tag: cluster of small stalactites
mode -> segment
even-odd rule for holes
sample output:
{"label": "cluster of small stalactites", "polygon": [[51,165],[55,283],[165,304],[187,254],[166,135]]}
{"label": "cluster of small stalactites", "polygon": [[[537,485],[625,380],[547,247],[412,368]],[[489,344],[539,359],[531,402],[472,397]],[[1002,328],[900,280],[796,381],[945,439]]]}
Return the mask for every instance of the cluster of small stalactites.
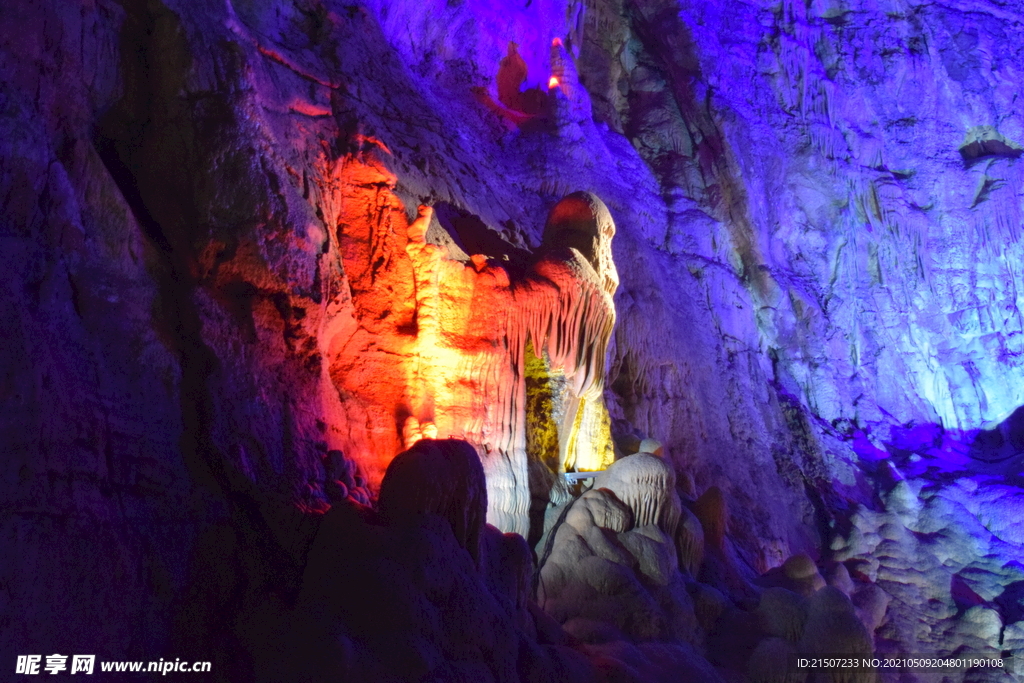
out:
{"label": "cluster of small stalactites", "polygon": [[607,207],[592,193],[578,192],[567,196],[551,209],[545,226],[540,254],[530,274],[517,293],[516,303],[523,303],[518,329],[510,330],[510,341],[520,359],[528,336],[535,349],[545,349],[552,367],[562,369],[573,381],[574,392],[577,396],[594,395],[602,390],[606,351],[615,320],[613,296],[620,282],[612,259],[611,240],[615,233],[615,226]]}
{"label": "cluster of small stalactites", "polygon": [[[507,340],[516,382],[525,376],[526,348],[529,341],[537,352],[545,351],[551,368],[563,371],[575,397],[598,398],[603,390],[607,350],[615,322],[614,294],[619,282],[611,251],[611,240],[615,233],[615,225],[605,204],[591,193],[579,192],[569,195],[553,207],[548,217],[539,254],[527,276],[513,286],[515,311],[508,316]],[[519,423],[525,400],[522,387],[510,387],[516,398],[509,407],[503,443],[510,453],[523,435]]]}
{"label": "cluster of small stalactites", "polygon": [[606,352],[615,320],[614,305],[611,296],[601,288],[596,273],[576,251],[560,250],[546,255],[534,267],[533,275],[538,278],[525,283],[518,290],[516,300],[525,302],[510,326],[510,343],[514,349],[517,370],[521,371],[527,339],[532,341],[534,349],[546,351],[551,367],[562,370],[570,381],[573,392],[578,397],[598,395],[602,391]]}

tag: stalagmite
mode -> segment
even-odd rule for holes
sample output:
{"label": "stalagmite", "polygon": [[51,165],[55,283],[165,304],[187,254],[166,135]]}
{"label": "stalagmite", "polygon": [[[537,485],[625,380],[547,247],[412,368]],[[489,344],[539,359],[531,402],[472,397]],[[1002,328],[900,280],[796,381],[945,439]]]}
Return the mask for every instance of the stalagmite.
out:
{"label": "stalagmite", "polygon": [[803,683],[806,679],[806,674],[793,670],[791,664],[798,651],[792,643],[780,638],[768,638],[761,641],[751,654],[747,669],[748,677],[752,683]]}
{"label": "stalagmite", "polygon": [[819,572],[814,562],[808,555],[801,553],[788,558],[783,564],[782,568],[788,588],[799,594],[806,596],[812,595],[825,586],[826,582]]}
{"label": "stalagmite", "polygon": [[694,583],[692,590],[695,616],[699,625],[704,631],[709,632],[713,629],[718,620],[730,605],[729,601],[718,589],[703,583]]}
{"label": "stalagmite", "polygon": [[663,445],[657,439],[647,438],[641,441],[638,452],[643,453],[647,453],[659,456],[659,457],[663,456]]}
{"label": "stalagmite", "polygon": [[874,633],[882,623],[885,617],[891,598],[882,588],[875,584],[869,583],[857,587],[851,598],[856,609],[857,614],[869,633]]}
{"label": "stalagmite", "polygon": [[426,513],[437,514],[448,521],[458,542],[477,561],[480,555],[480,541],[487,504],[487,497],[483,470],[475,450],[467,443],[452,439],[439,441],[423,439],[396,457],[389,466],[382,482],[378,502],[381,516],[390,523],[399,523],[411,516]]}
{"label": "stalagmite", "polygon": [[623,641],[623,636],[639,639],[689,639],[696,625],[693,606],[677,567],[671,537],[655,525],[635,526],[634,518],[637,508],[649,515],[654,506],[630,505],[610,489],[598,487],[587,491],[569,507],[563,522],[554,529],[550,552],[541,557],[536,595],[537,603],[570,633],[587,642]]}
{"label": "stalagmite", "polygon": [[671,537],[675,536],[681,513],[681,506],[675,488],[675,474],[671,467],[658,457],[648,454],[639,453],[619,460],[596,477],[594,487],[611,490],[616,497],[632,509],[636,526],[656,525]]}
{"label": "stalagmite", "polygon": [[[798,648],[801,653],[810,656],[827,654],[835,657],[850,656],[867,657],[873,653],[873,639],[859,619],[849,598],[838,588],[826,586],[809,598],[807,605],[807,619]],[[867,683],[876,679],[873,671],[850,671],[834,669],[818,680],[834,683]]]}
{"label": "stalagmite", "polygon": [[500,102],[511,109],[524,110],[521,100],[522,96],[520,89],[528,74],[527,65],[518,52],[518,45],[510,40],[507,47],[507,55],[501,59],[497,80],[498,97]]}
{"label": "stalagmite", "polygon": [[716,485],[706,491],[698,498],[694,505],[694,512],[703,526],[705,540],[707,544],[717,549],[722,550],[728,522],[728,512],[725,500],[721,490]]}
{"label": "stalagmite", "polygon": [[634,518],[632,510],[615,496],[609,494],[607,490],[598,488],[586,492],[573,504],[566,514],[565,522],[583,533],[590,525],[616,532],[624,532],[634,527]]}
{"label": "stalagmite", "polygon": [[[819,571],[813,559],[803,552],[790,557],[779,567],[771,569],[756,580],[760,585],[781,587],[805,597],[809,597],[826,585],[826,581]],[[838,586],[841,591],[844,586]]]}
{"label": "stalagmite", "polygon": [[688,508],[682,505],[680,520],[677,530],[675,539],[679,556],[679,566],[696,578],[703,562],[705,549],[704,532],[699,520]]}
{"label": "stalagmite", "polygon": [[756,611],[762,630],[771,636],[795,642],[799,640],[803,632],[807,616],[806,600],[792,591],[779,587],[772,587],[764,591]]}
{"label": "stalagmite", "polygon": [[854,594],[855,587],[846,565],[838,563],[827,572],[826,579],[827,584],[838,588],[850,597]]}

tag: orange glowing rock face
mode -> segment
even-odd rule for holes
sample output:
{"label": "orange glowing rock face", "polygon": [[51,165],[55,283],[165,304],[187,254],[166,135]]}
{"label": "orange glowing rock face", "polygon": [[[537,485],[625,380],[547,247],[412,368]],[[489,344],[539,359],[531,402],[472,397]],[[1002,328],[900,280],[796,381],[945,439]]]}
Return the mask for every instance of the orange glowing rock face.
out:
{"label": "orange glowing rock face", "polygon": [[[334,195],[330,207],[342,261],[335,317],[328,316],[324,334],[330,360],[330,378],[338,397],[330,396],[339,446],[359,461],[373,486],[378,484],[388,463],[397,453],[422,438],[462,438],[475,446],[484,465],[490,503],[487,520],[505,530],[527,532],[529,501],[525,421],[525,356],[527,342],[546,351],[552,367],[563,370],[568,381],[567,430],[576,425],[582,399],[600,404],[606,350],[614,322],[612,296],[618,283],[609,246],[615,228],[605,207],[595,196],[578,193],[562,201],[550,215],[541,254],[523,280],[512,281],[506,270],[481,254],[462,261],[429,239],[432,231],[441,230],[428,206],[410,223],[394,190],[395,178],[374,162],[348,157],[333,167]],[[350,296],[352,307],[339,305]]]}
{"label": "orange glowing rock face", "polygon": [[330,274],[321,343],[328,359],[329,385],[325,390],[323,400],[333,443],[359,462],[371,485],[377,487],[389,462],[402,448],[400,411],[407,405],[408,378],[401,368],[411,361],[415,335],[416,305],[411,263],[404,256],[405,233],[408,227],[404,206],[392,191],[397,180],[379,162],[348,156],[321,168],[321,208],[337,248],[331,251],[341,256],[321,269]]}

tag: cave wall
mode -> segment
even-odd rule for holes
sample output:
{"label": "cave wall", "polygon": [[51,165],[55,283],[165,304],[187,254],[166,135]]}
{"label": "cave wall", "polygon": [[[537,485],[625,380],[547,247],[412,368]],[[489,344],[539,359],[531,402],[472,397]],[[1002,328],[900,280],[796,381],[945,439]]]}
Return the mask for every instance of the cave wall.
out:
{"label": "cave wall", "polygon": [[[697,4],[540,1],[495,9],[480,3],[97,2],[78,5],[7,3],[0,11],[3,285],[4,608],[3,651],[92,647],[142,656],[233,628],[213,613],[246,614],[245,590],[279,584],[302,555],[304,519],[281,514],[279,529],[267,524],[265,509],[325,510],[323,454],[341,448],[373,484],[402,443],[401,386],[392,379],[416,305],[404,235],[420,204],[445,203],[472,217],[509,250],[536,250],[549,207],[570,191],[591,190],[607,204],[619,230],[612,247],[621,280],[605,398],[615,424],[662,440],[671,463],[694,481],[693,495],[718,484],[730,501],[731,529],[744,562],[758,573],[828,539],[830,517],[862,492],[843,430],[866,426],[884,437],[891,425],[915,420],[971,430],[998,421],[1024,400],[1020,371],[1018,144],[1024,134],[1013,108],[1018,65],[1015,14],[991,4]],[[546,85],[554,37],[572,53],[550,115],[525,121],[495,107],[497,66],[513,39],[530,70],[526,86]],[[286,566],[267,565],[267,543],[288,547]]]}
{"label": "cave wall", "polygon": [[[745,193],[749,238],[778,289],[759,300],[758,324],[766,351],[777,354],[777,380],[825,419],[848,418],[868,425],[886,420],[936,422],[955,429],[976,429],[1003,421],[1021,402],[1020,388],[1007,379],[1020,373],[1019,251],[1019,164],[1022,124],[1014,105],[1020,65],[1015,15],[983,2],[936,6],[900,2],[855,4],[818,2],[720,8],[710,5],[684,10],[679,19],[690,29],[705,91],[731,154],[734,173]],[[785,154],[764,154],[770,148],[787,150]]]}

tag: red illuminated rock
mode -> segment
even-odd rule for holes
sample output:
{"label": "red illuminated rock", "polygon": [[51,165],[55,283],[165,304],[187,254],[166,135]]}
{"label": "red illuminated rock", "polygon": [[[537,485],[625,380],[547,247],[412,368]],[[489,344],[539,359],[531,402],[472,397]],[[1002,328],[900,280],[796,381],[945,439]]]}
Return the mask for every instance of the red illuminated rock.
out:
{"label": "red illuminated rock", "polygon": [[[801,553],[850,561],[854,614],[883,640],[909,652],[1020,649],[1018,473],[992,461],[980,483],[957,469],[1019,453],[1013,411],[1023,402],[1020,208],[1019,21],[1011,6],[946,3],[846,11],[834,3],[608,2],[238,2],[9,0],[0,11],[0,444],[0,587],[0,654],[103,652],[115,656],[210,658],[224,680],[294,680],[294,661],[309,661],[320,678],[522,680],[679,680],[680,666],[701,681],[716,675],[681,638],[760,636],[745,581]],[[484,467],[495,523],[523,531],[529,501],[541,519],[563,469],[599,469],[612,462],[612,435],[656,435],[685,495],[717,490],[670,534],[631,527],[634,507],[593,492],[555,535],[574,592],[550,597],[573,632],[594,642],[582,649],[525,600],[524,545],[483,526],[497,559],[481,570],[451,530],[450,516],[411,515],[386,526],[371,505],[392,458],[421,439],[464,436]],[[742,656],[721,647],[743,672],[771,677],[788,646],[751,637]],[[868,467],[846,437],[869,434],[875,460],[911,421],[925,434],[925,447],[893,446],[899,463]],[[302,658],[280,655],[294,617],[320,626]],[[688,629],[680,585],[695,596],[701,633]],[[419,206],[445,207],[467,220],[440,225]],[[972,448],[955,448],[955,428],[983,430]],[[854,628],[845,607],[829,627],[839,641]],[[624,635],[676,638],[676,643],[626,643]]]}

